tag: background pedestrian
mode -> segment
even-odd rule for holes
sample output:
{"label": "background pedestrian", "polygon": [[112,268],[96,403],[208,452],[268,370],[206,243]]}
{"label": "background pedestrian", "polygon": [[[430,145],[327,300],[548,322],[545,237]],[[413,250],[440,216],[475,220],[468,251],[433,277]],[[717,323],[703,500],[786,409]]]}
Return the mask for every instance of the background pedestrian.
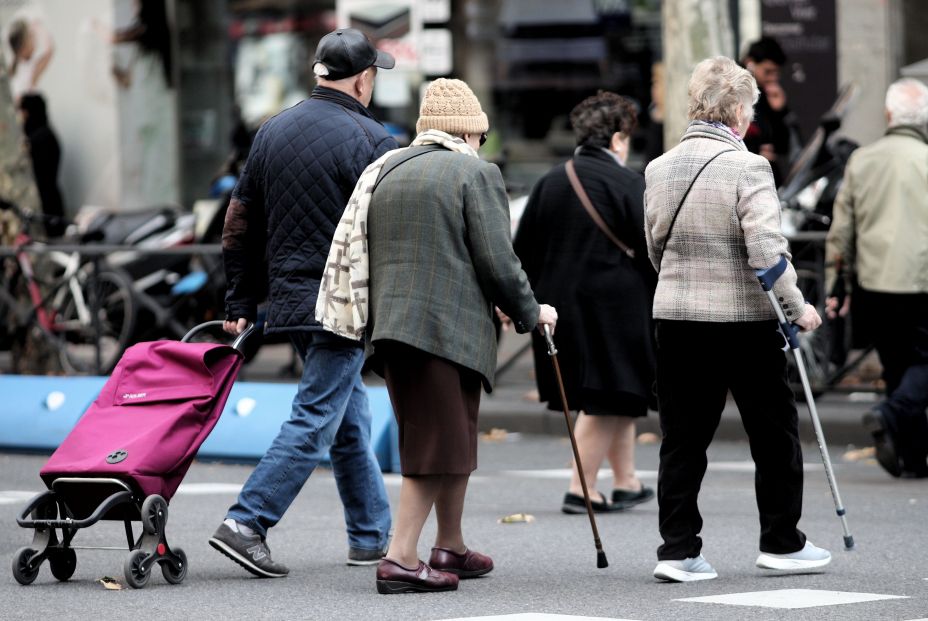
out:
{"label": "background pedestrian", "polygon": [[[833,291],[840,275],[848,292],[853,286],[853,327],[855,335],[874,342],[882,364],[887,397],[864,417],[864,424],[874,437],[878,462],[893,477],[928,478],[928,416],[928,247],[928,86],[908,77],[892,83],[886,94],[887,134],[873,144],[856,150],[851,156],[834,207],[834,218],[826,242],[826,291]],[[827,301],[828,316],[846,315],[851,306],[849,295],[842,301],[833,295]]]}
{"label": "background pedestrian", "polygon": [[[633,101],[606,91],[581,101],[570,114],[578,146],[571,161],[584,193],[607,228],[634,256],[617,246],[593,220],[570,182],[564,163],[555,167],[534,185],[513,244],[537,296],[550,302],[558,309],[559,323],[556,341],[569,409],[580,411],[575,430],[582,469],[595,511],[618,511],[653,498],[654,493],[634,475],[635,419],[646,415],[653,388],[654,360],[650,314],[656,275],[647,257],[643,223],[644,176],[626,167],[631,135],[638,121]],[[533,335],[536,379],[541,400],[554,410],[561,410],[560,396],[542,335]],[[586,513],[578,467],[574,463],[572,479],[561,509],[567,513]],[[595,491],[597,473],[605,457],[614,473],[609,498]]]}

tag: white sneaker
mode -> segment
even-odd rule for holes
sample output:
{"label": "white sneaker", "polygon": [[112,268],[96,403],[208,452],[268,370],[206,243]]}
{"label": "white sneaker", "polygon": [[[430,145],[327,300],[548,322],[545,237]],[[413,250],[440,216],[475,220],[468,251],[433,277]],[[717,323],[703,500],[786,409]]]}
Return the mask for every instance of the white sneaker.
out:
{"label": "white sneaker", "polygon": [[756,560],[756,566],[763,569],[780,570],[807,570],[822,567],[830,563],[832,555],[827,550],[817,547],[807,540],[804,547],[797,552],[786,554],[761,553]]}
{"label": "white sneaker", "polygon": [[706,560],[700,553],[698,557],[681,560],[660,561],[653,571],[654,577],[664,581],[677,582],[686,582],[713,579],[718,577],[713,567]]}

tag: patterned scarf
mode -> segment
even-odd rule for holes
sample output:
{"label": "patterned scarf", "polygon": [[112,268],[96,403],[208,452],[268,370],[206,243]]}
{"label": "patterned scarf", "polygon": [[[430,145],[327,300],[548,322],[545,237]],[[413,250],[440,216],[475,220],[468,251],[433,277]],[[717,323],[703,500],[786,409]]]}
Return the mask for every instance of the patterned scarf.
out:
{"label": "patterned scarf", "polygon": [[[315,308],[315,318],[327,330],[344,337],[359,340],[363,338],[368,320],[369,278],[369,250],[367,242],[367,226],[368,212],[375,185],[383,167],[390,158],[406,150],[402,148],[388,152],[367,167],[360,176],[343,214],[336,228],[326,263]],[[426,130],[417,136],[410,146],[440,145],[452,151],[478,158],[477,152],[461,139],[437,130]]]}

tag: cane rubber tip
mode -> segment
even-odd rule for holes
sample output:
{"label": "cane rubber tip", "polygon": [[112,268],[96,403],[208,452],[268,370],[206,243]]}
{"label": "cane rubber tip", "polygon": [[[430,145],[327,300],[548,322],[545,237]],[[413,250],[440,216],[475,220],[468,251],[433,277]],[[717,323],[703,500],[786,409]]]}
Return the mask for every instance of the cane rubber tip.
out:
{"label": "cane rubber tip", "polygon": [[844,536],[844,542],[845,548],[848,552],[855,548],[855,544],[853,536]]}
{"label": "cane rubber tip", "polygon": [[597,554],[597,568],[601,568],[600,569],[608,567],[608,562],[604,551],[599,551]]}

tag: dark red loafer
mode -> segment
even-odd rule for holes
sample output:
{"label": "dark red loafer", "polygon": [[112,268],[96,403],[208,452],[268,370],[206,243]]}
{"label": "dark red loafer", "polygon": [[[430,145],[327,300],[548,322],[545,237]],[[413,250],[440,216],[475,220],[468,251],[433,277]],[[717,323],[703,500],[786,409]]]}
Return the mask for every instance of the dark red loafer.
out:
{"label": "dark red loafer", "polygon": [[453,591],[457,589],[459,579],[457,575],[433,568],[420,561],[416,568],[407,568],[385,557],[379,563],[376,574],[377,591],[381,594],[391,594],[421,592]]}
{"label": "dark red loafer", "polygon": [[494,567],[492,559],[488,556],[469,549],[464,554],[459,554],[447,549],[437,547],[433,547],[430,556],[429,565],[435,569],[455,574],[463,579],[481,576],[491,571]]}

